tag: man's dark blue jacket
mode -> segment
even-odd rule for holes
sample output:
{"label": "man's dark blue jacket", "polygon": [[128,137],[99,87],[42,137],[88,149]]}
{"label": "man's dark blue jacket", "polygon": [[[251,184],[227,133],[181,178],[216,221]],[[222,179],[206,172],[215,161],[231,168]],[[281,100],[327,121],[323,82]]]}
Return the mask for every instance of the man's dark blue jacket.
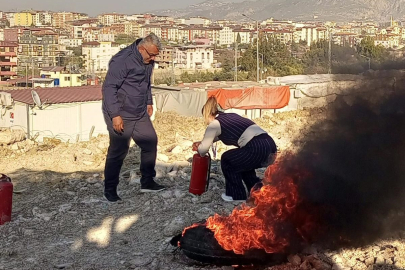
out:
{"label": "man's dark blue jacket", "polygon": [[153,105],[151,90],[151,78],[152,70],[154,65],[153,61],[149,64],[144,64],[142,56],[138,50],[137,45],[142,39],[138,39],[134,43],[122,50],[112,57],[109,63],[109,68],[102,88],[103,102],[102,109],[104,113],[108,115],[111,119],[120,115],[123,119],[138,120],[147,112],[147,105]]}

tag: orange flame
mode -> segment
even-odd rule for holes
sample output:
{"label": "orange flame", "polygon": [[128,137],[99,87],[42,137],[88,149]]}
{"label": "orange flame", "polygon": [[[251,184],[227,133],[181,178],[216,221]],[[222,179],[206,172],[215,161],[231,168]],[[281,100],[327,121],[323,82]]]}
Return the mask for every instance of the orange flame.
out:
{"label": "orange flame", "polygon": [[300,199],[298,195],[298,188],[294,181],[294,177],[283,175],[283,180],[276,183],[272,182],[270,175],[276,173],[280,174],[280,170],[274,165],[266,170],[264,185],[260,190],[252,191],[250,201],[254,201],[252,206],[250,202],[241,205],[241,207],[234,209],[230,216],[221,216],[217,214],[207,219],[206,227],[214,232],[215,237],[224,250],[231,250],[237,254],[243,254],[247,251],[253,249],[260,249],[264,250],[268,253],[279,253],[284,251],[290,244],[290,236],[292,232],[305,240],[305,235],[313,231],[316,225],[307,212],[298,210]]}

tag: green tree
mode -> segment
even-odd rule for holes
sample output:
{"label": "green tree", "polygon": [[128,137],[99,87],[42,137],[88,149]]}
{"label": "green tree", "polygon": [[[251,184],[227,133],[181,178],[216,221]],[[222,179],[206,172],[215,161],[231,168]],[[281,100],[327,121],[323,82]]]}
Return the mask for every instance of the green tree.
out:
{"label": "green tree", "polygon": [[[276,37],[271,35],[259,37],[259,50],[260,56],[259,63],[263,70],[268,70],[263,75],[265,76],[270,75],[279,76],[283,76],[297,74],[301,74],[303,71],[303,67],[299,59],[293,57],[291,50],[287,45],[280,42]],[[249,73],[251,79],[256,79],[257,59],[257,47],[255,42],[253,42],[243,55],[240,61],[241,65],[241,70]]]}
{"label": "green tree", "polygon": [[380,45],[376,46],[373,38],[371,37],[366,37],[361,40],[357,47],[357,52],[361,55],[372,58],[373,59],[378,61],[382,61],[388,58],[388,52],[384,47]]}

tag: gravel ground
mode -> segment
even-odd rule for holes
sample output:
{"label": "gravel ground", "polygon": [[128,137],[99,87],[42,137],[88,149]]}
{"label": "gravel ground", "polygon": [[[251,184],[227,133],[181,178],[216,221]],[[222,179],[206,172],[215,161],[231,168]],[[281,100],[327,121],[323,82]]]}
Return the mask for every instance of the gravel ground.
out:
{"label": "gravel ground", "polygon": [[[236,205],[223,202],[220,197],[224,189],[224,181],[217,159],[213,164],[209,191],[199,197],[188,193],[188,187],[191,169],[190,163],[192,156],[191,143],[203,136],[204,128],[201,119],[168,113],[158,114],[154,123],[159,137],[157,172],[159,182],[170,187],[166,191],[155,194],[142,194],[139,190],[139,148],[133,145],[123,166],[119,192],[124,201],[119,204],[111,204],[102,199],[103,168],[109,137],[100,136],[89,141],[75,144],[67,144],[51,139],[42,144],[27,140],[0,148],[0,171],[11,177],[14,183],[13,221],[0,226],[0,269],[222,269],[227,270],[235,267],[218,267],[198,264],[189,260],[169,245],[170,239],[185,227],[202,220],[216,213],[229,214]],[[393,236],[364,247],[334,251],[323,250],[314,245],[298,254],[291,254],[285,264],[269,268],[250,267],[245,269],[317,269],[352,270],[363,269],[405,269],[405,232],[397,232]],[[313,133],[310,128],[312,124],[327,117],[327,109],[316,109],[267,115],[255,121],[273,136],[281,152],[285,150],[296,151]],[[220,143],[218,159],[227,148]],[[263,169],[257,171],[261,175],[265,173]]]}

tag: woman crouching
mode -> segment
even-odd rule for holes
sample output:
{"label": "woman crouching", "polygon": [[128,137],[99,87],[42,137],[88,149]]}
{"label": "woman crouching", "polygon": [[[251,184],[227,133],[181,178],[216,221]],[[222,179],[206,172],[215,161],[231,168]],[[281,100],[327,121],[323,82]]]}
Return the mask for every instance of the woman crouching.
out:
{"label": "woman crouching", "polygon": [[193,143],[193,151],[197,151],[202,156],[206,155],[212,143],[220,140],[226,145],[232,145],[238,147],[227,151],[221,156],[221,168],[226,181],[226,191],[222,196],[223,201],[243,201],[247,199],[247,193],[242,181],[245,183],[248,194],[254,185],[261,181],[256,175],[255,169],[269,166],[275,160],[277,149],[275,142],[264,130],[252,121],[234,113],[223,113],[218,110],[218,104],[215,97],[210,97],[203,107],[202,111],[205,122],[208,125],[204,137],[202,141]]}

